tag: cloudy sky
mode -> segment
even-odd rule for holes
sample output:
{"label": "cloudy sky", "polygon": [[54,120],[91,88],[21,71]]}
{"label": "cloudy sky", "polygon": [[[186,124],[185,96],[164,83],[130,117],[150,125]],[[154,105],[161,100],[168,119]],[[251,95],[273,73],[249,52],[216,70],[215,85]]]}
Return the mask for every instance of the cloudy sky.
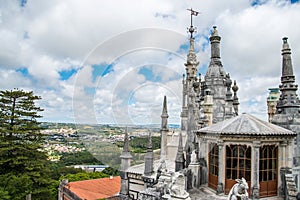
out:
{"label": "cloudy sky", "polygon": [[172,0],[133,0],[129,1],[119,0],[51,0],[0,0],[0,89],[21,88],[25,90],[33,90],[35,94],[39,95],[43,98],[38,104],[46,110],[42,113],[44,121],[87,123],[141,124],[160,123],[163,95],[168,96],[169,123],[180,123],[181,95],[181,81],[187,52],[188,40],[187,28],[190,23],[190,15],[186,9],[191,7],[201,13],[193,21],[197,29],[196,37],[197,55],[200,62],[199,72],[205,74],[210,57],[209,37],[213,26],[217,26],[221,38],[221,57],[225,69],[239,85],[240,112],[246,112],[266,120],[267,116],[266,100],[269,88],[278,87],[280,82],[282,37],[287,36],[292,52],[293,63],[296,80],[300,81],[300,2],[293,0],[210,0],[194,1]]}

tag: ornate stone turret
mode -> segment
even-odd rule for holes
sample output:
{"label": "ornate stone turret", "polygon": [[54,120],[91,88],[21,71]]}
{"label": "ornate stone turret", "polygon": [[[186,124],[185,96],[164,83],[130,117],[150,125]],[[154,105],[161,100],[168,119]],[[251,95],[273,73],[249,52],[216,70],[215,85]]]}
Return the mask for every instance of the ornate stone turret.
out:
{"label": "ornate stone turret", "polygon": [[151,176],[153,174],[154,170],[154,156],[152,144],[152,135],[150,131],[149,133],[149,137],[147,151],[145,157],[145,162],[144,175],[147,176]]}
{"label": "ornate stone turret", "polygon": [[169,131],[168,126],[168,117],[169,117],[167,109],[167,100],[166,96],[164,96],[163,107],[163,109],[161,117],[162,122],[161,123],[161,148],[160,157],[164,159],[167,157],[167,135]]}
{"label": "ornate stone turret", "polygon": [[187,60],[185,64],[186,74],[187,75],[183,75],[183,89],[182,93],[183,97],[182,103],[181,122],[181,130],[186,131],[187,131],[187,127],[188,115],[189,104],[191,103],[189,100],[189,95],[192,90],[195,90],[196,92],[200,92],[200,85],[199,81],[197,77],[197,68],[199,64],[199,62],[196,55],[194,41],[193,33],[195,32],[195,29],[192,23],[192,19],[193,15],[196,16],[198,15],[198,12],[191,9],[190,8],[191,14],[191,24],[188,30],[190,33],[190,37],[189,41],[190,45],[189,47],[189,51],[187,55]]}
{"label": "ornate stone turret", "polygon": [[179,171],[183,169],[184,169],[184,165],[185,161],[184,157],[183,148],[182,138],[182,134],[180,131],[179,136],[179,140],[177,153],[175,163],[175,172]]}
{"label": "ornate stone turret", "polygon": [[120,157],[121,159],[121,166],[120,173],[121,179],[120,198],[121,200],[125,200],[129,199],[128,193],[129,195],[129,193],[127,171],[130,166],[131,160],[132,160],[132,156],[130,152],[129,145],[128,129],[126,126],[124,141],[123,151]]}
{"label": "ornate stone turret", "polygon": [[205,77],[204,83],[202,89],[205,97],[205,91],[209,90],[211,95],[213,96],[213,123],[216,123],[222,121],[227,118],[234,116],[233,102],[231,88],[232,81],[229,76],[229,74],[226,74],[221,61],[220,50],[220,44],[221,38],[218,33],[216,26],[214,26],[212,32],[210,39],[211,47],[211,58],[209,66],[207,71]]}
{"label": "ornate stone turret", "polygon": [[279,86],[281,93],[277,106],[277,113],[288,113],[290,114],[299,113],[300,104],[296,92],[298,88],[298,86],[295,82],[295,77],[293,73],[293,69],[291,55],[291,50],[287,41],[287,37],[283,38],[282,57],[282,72],[281,83]]}
{"label": "ornate stone turret", "polygon": [[276,107],[276,112],[271,122],[275,124],[283,127],[293,131],[297,133],[297,138],[296,153],[295,157],[294,164],[298,166],[300,165],[300,113],[299,115],[300,107],[300,102],[297,93],[298,86],[295,82],[295,77],[293,73],[293,69],[291,55],[291,50],[287,41],[288,38],[283,38],[282,55],[282,69],[281,84],[279,85],[279,89],[281,93]]}

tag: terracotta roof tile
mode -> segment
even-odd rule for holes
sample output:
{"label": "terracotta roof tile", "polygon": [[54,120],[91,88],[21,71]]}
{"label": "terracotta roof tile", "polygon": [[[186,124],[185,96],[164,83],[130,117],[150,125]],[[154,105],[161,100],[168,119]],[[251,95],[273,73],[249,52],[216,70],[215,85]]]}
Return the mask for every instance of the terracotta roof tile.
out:
{"label": "terracotta roof tile", "polygon": [[66,186],[70,189],[69,190],[76,194],[77,196],[83,199],[90,200],[95,200],[101,198],[106,198],[111,197],[117,194],[120,190],[121,181],[120,176],[116,176],[111,179],[109,178],[105,178],[89,180],[71,182]]}

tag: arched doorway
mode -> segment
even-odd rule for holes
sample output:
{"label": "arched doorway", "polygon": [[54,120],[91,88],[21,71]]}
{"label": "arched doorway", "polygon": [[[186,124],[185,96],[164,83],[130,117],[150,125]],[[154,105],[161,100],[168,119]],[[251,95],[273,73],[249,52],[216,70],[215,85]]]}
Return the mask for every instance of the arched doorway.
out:
{"label": "arched doorway", "polygon": [[209,145],[209,171],[208,182],[208,186],[215,190],[217,189],[218,181],[218,171],[219,169],[218,164],[218,160],[219,156],[218,155],[219,153],[217,144],[212,143],[210,144]]}
{"label": "arched doorway", "polygon": [[277,188],[278,180],[277,182],[278,174],[278,147],[274,145],[267,145],[260,147],[260,151],[259,170],[260,192],[260,197],[276,196],[277,194]]}
{"label": "arched doorway", "polygon": [[234,180],[240,178],[244,177],[247,181],[250,189],[251,183],[251,147],[247,147],[246,145],[227,145],[226,148],[226,167],[225,174],[226,172],[225,179],[225,194],[228,194],[233,185],[237,182]]}

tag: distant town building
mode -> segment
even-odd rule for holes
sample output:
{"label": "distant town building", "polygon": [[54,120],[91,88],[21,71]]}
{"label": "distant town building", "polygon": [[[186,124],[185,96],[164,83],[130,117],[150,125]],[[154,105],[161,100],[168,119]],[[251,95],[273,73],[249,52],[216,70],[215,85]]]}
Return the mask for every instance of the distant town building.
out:
{"label": "distant town building", "polygon": [[86,171],[87,172],[101,172],[105,169],[109,167],[110,166],[104,165],[76,165],[72,166],[75,168],[79,168]]}
{"label": "distant town building", "polygon": [[268,121],[271,122],[276,112],[277,101],[279,100],[280,94],[279,88],[270,88],[269,91],[269,96],[267,98],[268,114]]}

